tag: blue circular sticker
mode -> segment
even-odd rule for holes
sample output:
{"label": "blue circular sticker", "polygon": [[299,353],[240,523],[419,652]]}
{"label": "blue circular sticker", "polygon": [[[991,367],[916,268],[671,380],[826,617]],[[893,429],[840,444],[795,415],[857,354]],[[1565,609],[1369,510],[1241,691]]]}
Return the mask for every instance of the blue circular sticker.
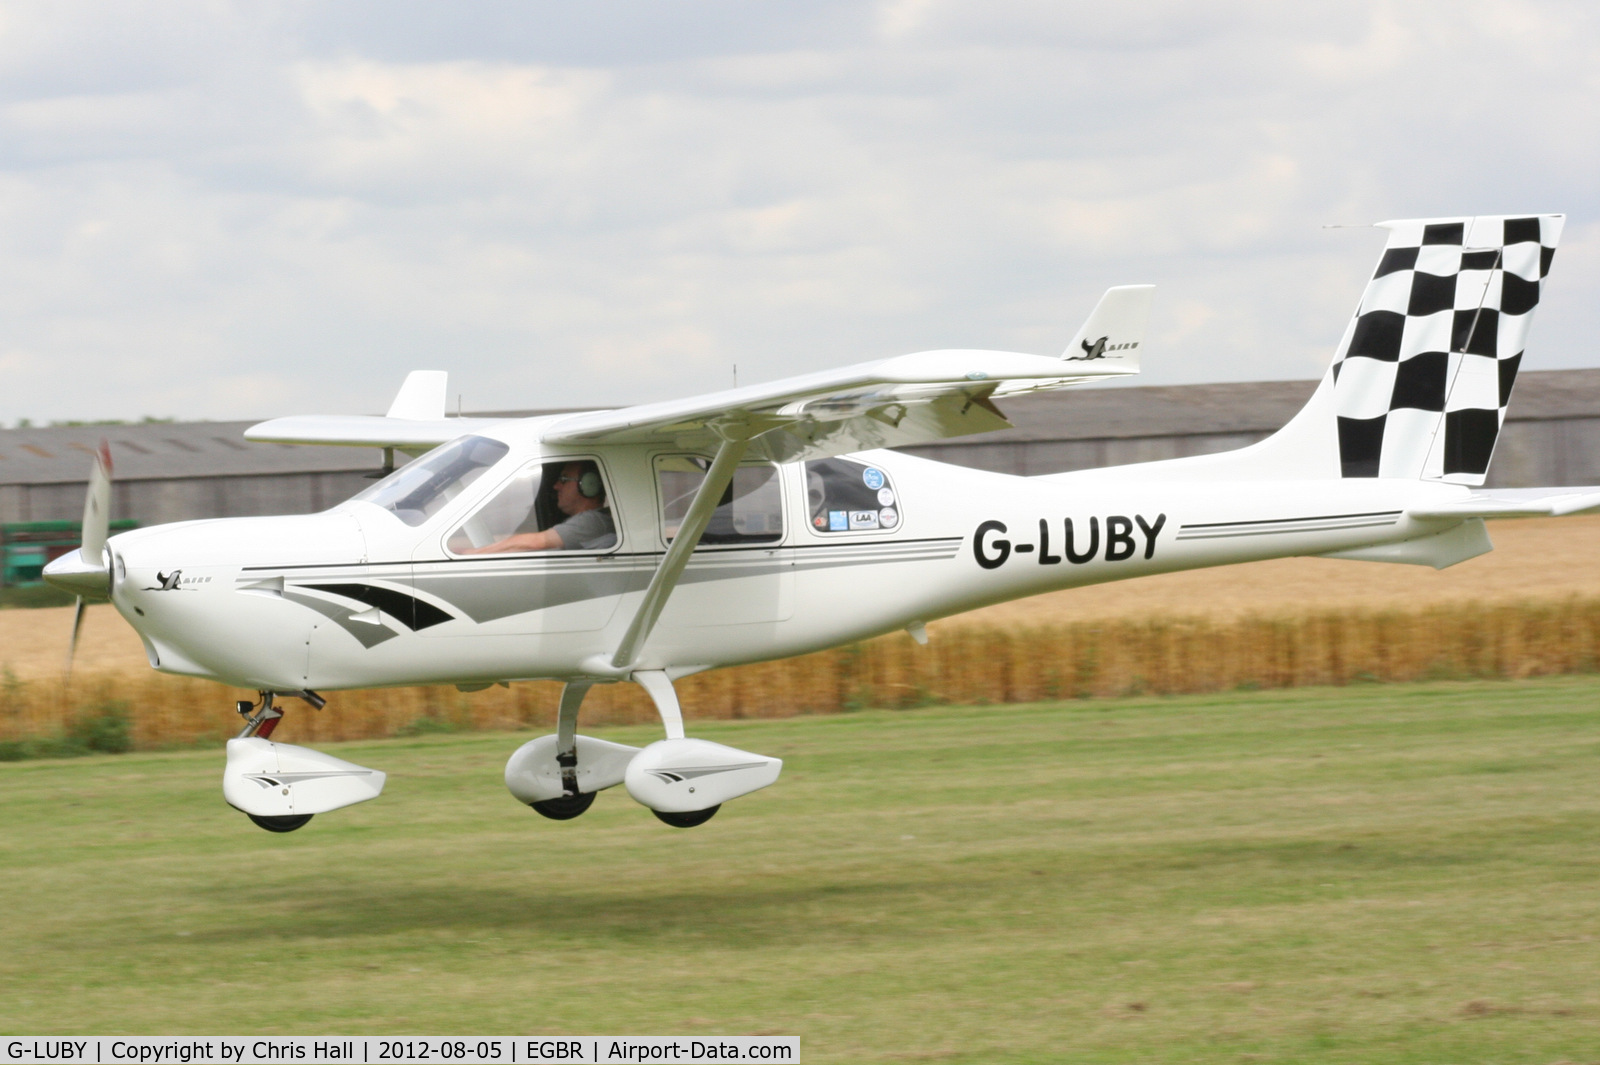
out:
{"label": "blue circular sticker", "polygon": [[883,487],[885,483],[885,478],[882,472],[875,468],[867,468],[863,473],[863,481],[866,487],[875,491]]}

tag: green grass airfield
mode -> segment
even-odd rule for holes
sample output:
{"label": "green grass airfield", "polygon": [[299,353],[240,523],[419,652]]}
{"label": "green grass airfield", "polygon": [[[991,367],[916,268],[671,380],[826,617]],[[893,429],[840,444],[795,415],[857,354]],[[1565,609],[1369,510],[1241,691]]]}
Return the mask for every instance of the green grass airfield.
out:
{"label": "green grass airfield", "polygon": [[[14,1034],[799,1034],[804,1062],[1539,1062],[1600,1060],[1600,677],[1515,682],[1444,683],[853,714],[777,721],[694,723],[692,733],[785,758],[783,778],[693,831],[664,827],[616,788],[576,822],[551,823],[513,802],[500,781],[505,758],[527,735],[470,733],[328,747],[391,774],[385,796],[279,837],[258,830],[221,803],[221,751],[186,751],[0,765],[1,1029]],[[644,744],[656,729],[609,729],[606,738]]]}

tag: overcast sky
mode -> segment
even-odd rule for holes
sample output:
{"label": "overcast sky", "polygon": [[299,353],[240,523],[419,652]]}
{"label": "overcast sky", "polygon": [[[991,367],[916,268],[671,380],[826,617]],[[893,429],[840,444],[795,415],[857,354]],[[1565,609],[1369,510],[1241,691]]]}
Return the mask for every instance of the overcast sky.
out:
{"label": "overcast sky", "polygon": [[1145,384],[1318,377],[1383,244],[1380,231],[1322,226],[1444,214],[1562,211],[1570,215],[1525,367],[1600,366],[1600,6],[1590,2],[1192,3],[693,0],[468,2],[0,2],[0,421],[161,416],[216,419],[316,412],[382,412],[408,369],[448,369],[467,410],[621,404],[725,387],[814,369],[942,346],[1059,352],[1107,285],[1157,283]]}

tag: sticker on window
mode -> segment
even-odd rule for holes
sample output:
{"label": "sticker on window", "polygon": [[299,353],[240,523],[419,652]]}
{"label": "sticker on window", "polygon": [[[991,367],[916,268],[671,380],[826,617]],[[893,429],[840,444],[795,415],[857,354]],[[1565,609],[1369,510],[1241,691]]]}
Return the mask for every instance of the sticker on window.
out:
{"label": "sticker on window", "polygon": [[878,532],[897,528],[904,520],[897,506],[900,502],[887,473],[882,469],[842,458],[809,461],[805,465],[807,509],[811,527],[816,533]]}

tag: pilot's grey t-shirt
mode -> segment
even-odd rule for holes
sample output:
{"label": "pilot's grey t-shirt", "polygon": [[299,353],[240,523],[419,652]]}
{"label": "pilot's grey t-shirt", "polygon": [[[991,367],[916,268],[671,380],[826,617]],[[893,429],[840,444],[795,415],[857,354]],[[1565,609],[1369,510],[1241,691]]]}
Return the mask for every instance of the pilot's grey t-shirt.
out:
{"label": "pilot's grey t-shirt", "polygon": [[560,538],[563,550],[596,550],[615,546],[616,540],[613,519],[608,508],[602,507],[581,512],[552,527],[550,531],[554,532]]}

